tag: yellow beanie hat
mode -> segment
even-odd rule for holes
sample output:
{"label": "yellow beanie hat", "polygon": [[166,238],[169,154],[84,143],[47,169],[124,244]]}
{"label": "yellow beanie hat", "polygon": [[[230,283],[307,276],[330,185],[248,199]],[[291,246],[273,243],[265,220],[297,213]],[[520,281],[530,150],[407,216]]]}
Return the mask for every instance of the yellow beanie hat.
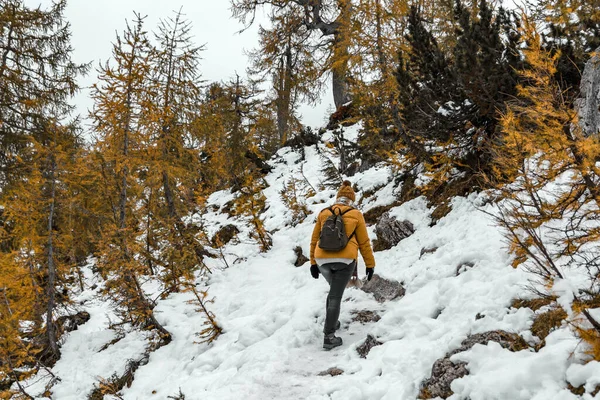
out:
{"label": "yellow beanie hat", "polygon": [[338,190],[336,198],[345,197],[353,201],[354,203],[355,199],[355,193],[351,186],[351,182],[347,180],[345,180],[342,184],[341,188]]}

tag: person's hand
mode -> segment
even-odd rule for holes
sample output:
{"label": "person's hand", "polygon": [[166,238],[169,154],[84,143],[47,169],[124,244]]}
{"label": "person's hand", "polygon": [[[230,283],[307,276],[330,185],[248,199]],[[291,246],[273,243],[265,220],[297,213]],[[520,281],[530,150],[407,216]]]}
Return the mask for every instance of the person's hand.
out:
{"label": "person's hand", "polygon": [[314,279],[318,279],[319,275],[319,270],[317,265],[311,265],[310,270],[311,274]]}
{"label": "person's hand", "polygon": [[366,268],[367,281],[368,280],[369,282],[372,278],[374,272],[374,268]]}

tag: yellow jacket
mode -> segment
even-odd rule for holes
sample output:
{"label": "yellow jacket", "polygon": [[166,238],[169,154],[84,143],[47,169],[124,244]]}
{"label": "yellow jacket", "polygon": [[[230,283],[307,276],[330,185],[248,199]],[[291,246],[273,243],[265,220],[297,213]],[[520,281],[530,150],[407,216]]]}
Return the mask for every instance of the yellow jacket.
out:
{"label": "yellow jacket", "polygon": [[329,216],[332,215],[330,209],[324,209],[319,213],[312,235],[310,249],[310,261],[312,266],[316,264],[316,258],[322,259],[325,258],[336,258],[357,259],[359,248],[367,268],[371,268],[375,267],[375,261],[364,218],[362,214],[359,210],[355,209],[348,211],[352,207],[340,204],[336,204],[332,206],[335,209],[339,209],[342,213],[347,211],[343,216],[344,223],[347,235],[352,236],[347,245],[342,251],[327,251],[320,248],[318,243],[322,225]]}

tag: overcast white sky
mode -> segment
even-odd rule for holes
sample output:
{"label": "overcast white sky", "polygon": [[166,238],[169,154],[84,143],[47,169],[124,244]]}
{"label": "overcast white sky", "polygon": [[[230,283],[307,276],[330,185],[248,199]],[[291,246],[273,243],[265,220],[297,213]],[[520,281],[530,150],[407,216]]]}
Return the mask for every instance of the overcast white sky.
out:
{"label": "overcast white sky", "polygon": [[[237,73],[244,77],[248,58],[243,51],[253,49],[258,43],[257,30],[258,26],[254,26],[242,33],[238,33],[244,26],[231,17],[230,4],[229,0],[68,0],[65,18],[71,23],[72,33],[73,58],[76,62],[83,63],[92,61],[94,68],[101,62],[106,61],[110,56],[116,32],[122,33],[126,21],[134,18],[133,10],[147,16],[145,26],[149,32],[157,27],[159,20],[170,16],[181,7],[183,12],[192,23],[196,45],[205,44],[205,50],[202,54],[201,72],[204,79],[210,81],[226,80]],[[314,127],[322,126],[325,119],[325,112],[332,102],[330,93],[324,93],[324,102],[316,107],[301,106],[300,110],[304,123]],[[92,106],[87,90],[75,99],[81,114]],[[95,82],[97,72],[93,71],[80,81],[82,86],[88,86]],[[25,0],[26,5],[44,7],[51,4],[51,0]]]}

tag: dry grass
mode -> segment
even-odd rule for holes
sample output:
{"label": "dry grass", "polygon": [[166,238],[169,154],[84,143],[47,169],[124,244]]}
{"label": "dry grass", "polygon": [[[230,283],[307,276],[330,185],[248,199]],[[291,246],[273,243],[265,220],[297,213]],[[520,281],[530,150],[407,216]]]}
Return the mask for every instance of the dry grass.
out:
{"label": "dry grass", "polygon": [[516,299],[512,301],[511,307],[516,308],[529,308],[534,311],[538,310],[545,306],[549,305],[557,299],[554,297],[542,297],[544,298],[524,299]]}
{"label": "dry grass", "polygon": [[532,333],[543,341],[544,341],[551,331],[561,326],[562,323],[568,316],[562,307],[557,307],[550,310],[540,314],[536,316],[531,328]]}

